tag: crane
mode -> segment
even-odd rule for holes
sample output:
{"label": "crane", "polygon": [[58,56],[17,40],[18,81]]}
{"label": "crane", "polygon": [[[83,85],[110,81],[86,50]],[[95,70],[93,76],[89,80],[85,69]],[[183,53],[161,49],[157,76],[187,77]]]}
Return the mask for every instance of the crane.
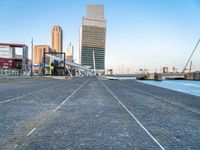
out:
{"label": "crane", "polygon": [[195,46],[195,47],[190,56],[186,64],[185,65],[185,66],[182,72],[183,72],[184,74],[185,70],[187,70],[187,67],[194,53],[198,46],[200,42],[200,39],[199,39],[196,45]]}

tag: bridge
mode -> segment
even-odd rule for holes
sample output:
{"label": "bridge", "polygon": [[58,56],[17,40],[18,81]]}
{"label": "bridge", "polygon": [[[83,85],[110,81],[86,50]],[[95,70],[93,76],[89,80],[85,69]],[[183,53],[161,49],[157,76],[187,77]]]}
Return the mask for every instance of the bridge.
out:
{"label": "bridge", "polygon": [[[71,77],[73,76],[69,68],[70,67],[77,70],[80,73],[87,75],[93,75],[93,71],[90,69],[80,64],[73,62],[65,60],[65,53],[57,53],[53,52],[54,53],[44,52],[43,63],[39,65],[41,65],[41,72],[43,68],[43,75],[52,75],[52,71],[55,71],[55,68],[59,68],[63,69],[62,74],[63,75],[65,75],[66,69],[67,71]],[[63,57],[62,54],[64,54],[64,57],[63,59]]]}

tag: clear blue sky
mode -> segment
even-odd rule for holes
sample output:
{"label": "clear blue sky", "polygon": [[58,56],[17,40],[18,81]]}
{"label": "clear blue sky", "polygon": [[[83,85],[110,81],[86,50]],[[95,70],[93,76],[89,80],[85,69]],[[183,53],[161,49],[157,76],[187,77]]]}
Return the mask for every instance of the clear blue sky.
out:
{"label": "clear blue sky", "polygon": [[[63,45],[64,43],[64,51],[66,51],[66,46],[70,41],[75,47],[75,57],[78,58],[78,53],[79,29],[81,25],[82,18],[86,13],[86,4],[91,3],[104,4],[105,8],[105,17],[107,21],[106,57],[106,68],[115,68],[115,72],[130,72],[138,70],[140,68],[147,68],[153,71],[157,68],[158,72],[162,66],[167,66],[171,69],[173,66],[178,67],[180,72],[185,64],[197,41],[200,37],[200,0],[115,0],[45,0],[0,0],[0,42],[9,43],[23,43],[30,46],[31,38],[34,37],[34,44],[46,44],[51,45],[51,28],[55,25],[59,25],[63,28],[64,36]],[[200,44],[193,58],[193,70],[200,70]]]}

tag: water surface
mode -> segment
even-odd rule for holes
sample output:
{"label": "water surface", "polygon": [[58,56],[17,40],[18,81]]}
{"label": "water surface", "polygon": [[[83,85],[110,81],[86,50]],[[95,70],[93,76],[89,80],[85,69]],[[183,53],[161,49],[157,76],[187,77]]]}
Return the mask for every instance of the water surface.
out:
{"label": "water surface", "polygon": [[199,96],[200,96],[200,81],[183,80],[167,80],[159,81],[143,80],[138,80],[136,81],[141,82],[143,83],[152,85],[165,88],[168,89],[169,89],[185,93],[194,95]]}

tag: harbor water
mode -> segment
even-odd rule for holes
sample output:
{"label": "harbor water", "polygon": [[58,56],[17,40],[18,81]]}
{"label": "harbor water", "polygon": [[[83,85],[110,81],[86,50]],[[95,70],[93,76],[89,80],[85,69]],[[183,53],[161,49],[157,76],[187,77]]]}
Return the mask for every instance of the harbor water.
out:
{"label": "harbor water", "polygon": [[200,96],[200,81],[184,80],[164,80],[160,82],[159,81],[143,80],[136,80],[139,82],[160,87],[173,90],[189,94],[193,95]]}

